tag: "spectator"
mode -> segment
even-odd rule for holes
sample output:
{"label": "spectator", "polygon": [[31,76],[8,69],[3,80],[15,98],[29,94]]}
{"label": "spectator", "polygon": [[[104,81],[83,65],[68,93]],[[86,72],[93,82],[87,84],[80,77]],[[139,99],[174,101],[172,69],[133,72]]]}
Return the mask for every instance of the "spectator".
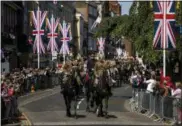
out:
{"label": "spectator", "polygon": [[145,82],[147,85],[147,93],[153,93],[155,91],[153,90],[157,83],[155,79],[155,76],[151,76],[151,79],[145,81]]}
{"label": "spectator", "polygon": [[132,93],[133,99],[135,97],[137,89],[138,89],[139,83],[139,73],[140,72],[136,71],[132,74],[130,81],[132,85],[132,89],[133,89]]}
{"label": "spectator", "polygon": [[10,123],[11,119],[10,114],[11,106],[12,106],[11,102],[11,98],[10,97],[12,96],[10,96],[12,92],[11,93],[11,89],[10,91],[8,87],[9,81],[5,81],[7,82],[2,85],[2,89],[1,96],[3,100],[5,106],[5,110],[3,116],[4,114],[4,119],[6,123]]}
{"label": "spectator", "polygon": [[176,83],[176,88],[174,91],[172,88],[172,96],[176,98],[174,105],[175,104],[174,110],[176,110],[176,106],[177,108],[177,116],[178,114],[177,118],[177,122],[180,126],[181,125],[182,117],[182,110],[181,109],[182,105],[181,101],[182,97],[182,84],[179,82]]}

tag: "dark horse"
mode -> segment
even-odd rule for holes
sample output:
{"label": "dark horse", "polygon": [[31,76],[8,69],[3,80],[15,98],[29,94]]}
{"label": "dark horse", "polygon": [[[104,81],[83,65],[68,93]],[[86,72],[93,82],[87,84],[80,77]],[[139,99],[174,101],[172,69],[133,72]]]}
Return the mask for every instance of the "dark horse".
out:
{"label": "dark horse", "polygon": [[66,110],[66,115],[69,117],[71,117],[71,111],[70,113],[71,106],[71,102],[74,101],[74,115],[76,119],[77,117],[77,106],[78,100],[80,93],[80,86],[77,81],[75,74],[76,70],[74,70],[70,73],[64,73],[63,77],[63,81],[61,87],[61,93],[63,94],[64,102],[65,100]]}
{"label": "dark horse", "polygon": [[93,87],[94,79],[94,72],[92,71],[87,71],[87,73],[85,77],[84,84],[85,91],[86,103],[87,104],[86,107],[86,111],[89,112],[90,111],[90,107],[93,108],[94,106],[95,101],[94,103],[95,99],[94,94],[94,85]]}
{"label": "dark horse", "polygon": [[99,76],[94,79],[98,80],[94,82],[97,82],[93,85],[95,85],[95,91],[94,93],[96,97],[95,96],[96,100],[96,113],[98,117],[100,116],[104,116],[103,109],[103,99],[105,102],[104,101],[105,105],[105,117],[108,117],[108,102],[109,98],[111,95],[111,87],[109,83],[112,82],[109,79],[109,78],[108,74],[106,70],[104,70],[104,72],[103,70]]}

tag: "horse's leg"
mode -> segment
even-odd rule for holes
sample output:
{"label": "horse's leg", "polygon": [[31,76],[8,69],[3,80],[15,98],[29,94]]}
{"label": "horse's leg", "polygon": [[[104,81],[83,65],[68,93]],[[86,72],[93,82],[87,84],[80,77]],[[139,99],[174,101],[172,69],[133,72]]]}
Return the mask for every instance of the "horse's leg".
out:
{"label": "horse's leg", "polygon": [[103,111],[103,98],[101,98],[100,101],[100,110],[99,114],[102,118],[104,116]]}
{"label": "horse's leg", "polygon": [[96,105],[96,97],[94,92],[92,88],[92,90],[90,94],[91,95],[90,98],[90,105],[92,109],[94,106],[94,102]]}
{"label": "horse's leg", "polygon": [[78,96],[75,92],[74,94],[76,94],[72,97],[74,97],[74,115],[76,119],[77,117],[77,102]]}
{"label": "horse's leg", "polygon": [[99,97],[100,97],[98,93],[97,92],[97,97],[95,97],[95,100],[96,106],[94,110],[94,111],[98,116],[99,110],[100,101]]}
{"label": "horse's leg", "polygon": [[71,102],[70,103],[69,98],[68,94],[63,94],[64,99],[66,107],[66,116],[70,117],[71,115],[71,111],[70,113],[71,104],[70,106]]}
{"label": "horse's leg", "polygon": [[103,100],[101,96],[99,95],[97,95],[97,99],[98,97],[96,104],[97,106],[96,113],[98,117],[103,116],[103,109],[102,111],[103,107],[102,100]]}
{"label": "horse's leg", "polygon": [[86,111],[89,112],[90,110],[89,106],[90,96],[90,92],[87,88],[86,90],[86,104],[87,102]]}
{"label": "horse's leg", "polygon": [[109,96],[106,96],[105,99],[105,117],[108,118],[108,104]]}

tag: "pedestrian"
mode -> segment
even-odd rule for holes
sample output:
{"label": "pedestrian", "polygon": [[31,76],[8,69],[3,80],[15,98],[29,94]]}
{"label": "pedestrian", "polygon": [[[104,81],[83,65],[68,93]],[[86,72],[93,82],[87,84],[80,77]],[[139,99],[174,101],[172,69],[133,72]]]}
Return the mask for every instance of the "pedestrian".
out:
{"label": "pedestrian", "polygon": [[5,123],[10,123],[11,121],[11,116],[10,112],[12,104],[11,103],[11,96],[13,92],[11,92],[13,91],[9,89],[8,85],[10,85],[10,81],[8,80],[7,79],[6,83],[3,84],[2,89],[1,96],[4,102],[5,107],[4,116]]}
{"label": "pedestrian", "polygon": [[156,88],[157,81],[155,80],[155,76],[153,75],[151,75],[151,79],[145,81],[145,82],[147,85],[147,93],[153,93],[154,92],[153,88],[154,89],[155,86]]}
{"label": "pedestrian", "polygon": [[176,82],[176,88],[174,91],[172,88],[172,96],[176,98],[174,102],[175,108],[174,106],[173,111],[178,111],[176,113],[177,115],[176,120],[177,122],[175,123],[179,123],[177,124],[181,125],[182,119],[182,108],[181,110],[182,106],[182,84],[180,82]]}
{"label": "pedestrian", "polygon": [[138,92],[139,80],[139,73],[140,72],[137,71],[133,72],[133,75],[132,73],[130,81],[132,85],[132,97],[135,98],[136,94],[137,90]]}

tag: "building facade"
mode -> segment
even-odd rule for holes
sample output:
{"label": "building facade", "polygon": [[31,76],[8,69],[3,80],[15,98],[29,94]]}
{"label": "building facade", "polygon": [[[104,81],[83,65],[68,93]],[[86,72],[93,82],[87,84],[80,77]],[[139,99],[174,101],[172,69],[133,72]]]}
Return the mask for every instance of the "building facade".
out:
{"label": "building facade", "polygon": [[98,15],[97,12],[97,6],[95,2],[88,2],[88,50],[91,51],[96,51],[97,49],[96,41],[98,41],[94,38],[94,34],[96,31],[95,29],[91,30],[91,28],[95,21]]}
{"label": "building facade", "polygon": [[103,16],[105,17],[109,17],[120,16],[121,14],[121,10],[122,6],[120,5],[118,1],[106,1],[104,2],[103,11]]}
{"label": "building facade", "polygon": [[84,35],[84,22],[83,15],[81,13],[77,12],[76,11],[75,19],[76,17],[75,21],[75,25],[76,23],[75,28],[75,40],[76,48],[76,52],[81,54],[82,56],[83,52],[83,48],[81,47],[83,47]]}
{"label": "building facade", "polygon": [[[7,69],[11,69],[10,70],[19,66],[18,60],[19,60],[18,56],[19,48],[21,37],[22,39],[23,28],[22,23],[23,25],[23,17],[22,13],[24,9],[23,6],[22,2],[4,1],[2,1],[1,4],[1,38],[1,47],[3,51],[5,54],[5,59],[3,59],[3,62],[9,64]],[[24,41],[21,41],[22,43],[23,45],[24,43]],[[6,64],[5,66],[7,66]],[[25,47],[26,49],[26,46]]]}
{"label": "building facade", "polygon": [[[71,23],[72,36],[74,36],[74,27],[75,9],[74,4],[75,2],[58,1],[57,4],[53,4],[53,1],[38,1],[40,2],[32,1],[2,1],[1,4],[1,10],[2,14],[1,17],[2,21],[1,24],[2,48],[8,50],[16,52],[14,53],[10,53],[14,55],[13,57],[9,58],[11,63],[10,64],[10,69],[14,68],[19,67],[19,64],[23,64],[25,66],[27,65],[28,55],[32,53],[32,45],[28,44],[28,39],[31,35],[34,28],[34,27],[30,25],[30,11],[36,11],[38,8],[38,4],[39,6],[41,11],[48,11],[47,19],[48,17],[49,19],[53,13],[55,18],[59,17],[61,22],[66,19],[66,22]],[[48,40],[46,35],[42,36],[43,42],[46,46],[48,42]],[[59,41],[61,36],[60,34],[57,40],[57,42],[59,46],[60,47],[62,43]],[[74,45],[74,37],[70,43],[70,45]],[[42,28],[45,29],[45,27]]]}
{"label": "building facade", "polygon": [[95,31],[94,30],[92,31],[90,30],[97,17],[97,6],[95,2],[90,2],[92,1],[87,2],[79,1],[79,2],[77,1],[75,5],[76,10],[80,12],[83,16],[84,22],[84,37],[82,46],[84,54],[87,54],[89,50],[90,51],[96,51],[96,39],[94,39],[94,35]]}

